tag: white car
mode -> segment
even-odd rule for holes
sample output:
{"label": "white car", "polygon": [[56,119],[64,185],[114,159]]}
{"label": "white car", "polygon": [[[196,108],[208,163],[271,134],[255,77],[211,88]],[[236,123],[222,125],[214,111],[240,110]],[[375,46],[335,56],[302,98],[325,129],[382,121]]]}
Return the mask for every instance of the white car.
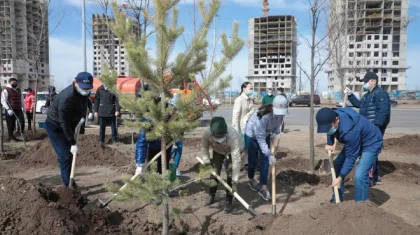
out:
{"label": "white car", "polygon": [[[48,92],[38,92],[37,95],[37,102],[35,108],[35,112],[38,113],[47,114],[48,108],[46,106],[46,101],[48,96]],[[22,92],[23,95],[25,99],[27,92]]]}

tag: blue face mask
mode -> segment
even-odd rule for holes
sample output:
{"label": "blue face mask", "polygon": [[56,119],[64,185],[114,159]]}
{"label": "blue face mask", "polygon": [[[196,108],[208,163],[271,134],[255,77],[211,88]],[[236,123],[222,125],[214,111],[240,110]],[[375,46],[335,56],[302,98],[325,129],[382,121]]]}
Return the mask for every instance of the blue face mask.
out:
{"label": "blue face mask", "polygon": [[77,87],[77,90],[80,95],[85,96],[89,96],[91,92],[91,89],[86,89],[88,90],[82,89],[79,87]]}
{"label": "blue face mask", "polygon": [[363,88],[365,91],[369,91],[370,90],[370,86],[369,83],[365,83],[363,86]]}
{"label": "blue face mask", "polygon": [[331,127],[329,131],[328,130],[327,135],[332,136],[330,135],[334,135],[337,130],[336,128],[332,127]]}
{"label": "blue face mask", "polygon": [[250,96],[254,94],[253,90],[248,90],[247,92],[247,96]]}

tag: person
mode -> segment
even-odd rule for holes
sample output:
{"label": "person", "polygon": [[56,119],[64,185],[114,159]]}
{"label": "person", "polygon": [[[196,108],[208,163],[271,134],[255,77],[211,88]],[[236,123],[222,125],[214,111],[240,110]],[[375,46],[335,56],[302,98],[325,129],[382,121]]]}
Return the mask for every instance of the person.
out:
{"label": "person", "polygon": [[[344,200],[344,187],[345,177],[350,173],[356,162],[357,158],[360,158],[355,171],[354,181],[355,187],[354,191],[355,193],[354,198],[356,202],[360,201],[364,201],[368,199],[369,185],[369,171],[375,163],[380,152],[383,142],[383,138],[379,129],[377,128],[363,116],[359,114],[351,108],[343,108],[337,109],[321,108],[316,115],[316,120],[318,125],[317,130],[318,133],[327,133],[327,144],[324,148],[328,151],[334,151],[334,146],[335,139],[344,144],[342,151],[334,161],[334,165],[335,169],[338,174],[336,180],[332,182],[332,186],[339,186],[339,196],[340,200]],[[331,202],[335,202],[333,194]]]}
{"label": "person", "polygon": [[[288,99],[285,93],[284,94],[284,89],[283,87],[279,87],[278,90],[278,95],[282,95],[283,96],[287,99]],[[280,134],[284,134],[284,128],[285,124],[284,119],[283,121]]]}
{"label": "person", "polygon": [[[287,99],[282,96],[277,95],[274,99],[272,104],[262,106],[252,115],[245,128],[245,143],[247,147],[249,160],[248,171],[248,176],[249,180],[248,184],[252,191],[258,191],[258,194],[266,201],[270,200],[271,196],[267,188],[269,165],[277,163],[275,158],[270,151],[270,140],[275,138],[280,132],[279,126],[280,127],[287,112]],[[260,186],[254,179],[258,158],[260,158]]]}
{"label": "person", "polygon": [[[244,135],[244,131],[246,123],[252,114],[254,110],[253,107],[253,103],[250,97],[254,94],[252,86],[253,85],[249,82],[244,82],[241,86],[241,94],[235,100],[233,108],[232,121],[232,126],[242,137],[242,139]],[[245,151],[245,169],[247,169],[248,161],[247,151],[246,153]]]}
{"label": "person", "polygon": [[[69,186],[69,181],[71,166],[73,158],[73,154],[78,152],[78,148],[75,137],[75,128],[82,118],[86,117],[88,106],[88,102],[89,96],[93,87],[93,78],[91,74],[86,72],[80,72],[75,78],[72,84],[67,87],[54,97],[54,101],[48,109],[46,123],[46,129],[49,140],[57,155],[61,174],[62,181],[65,186]],[[84,134],[84,128],[81,127],[80,134]],[[78,187],[75,183],[72,187]]]}
{"label": "person", "polygon": [[31,125],[33,118],[33,113],[35,109],[35,92],[31,89],[33,88],[28,88],[24,90],[28,92],[27,93],[25,99],[25,103],[26,115],[28,122],[28,130],[31,130]]}
{"label": "person", "polygon": [[[233,127],[228,127],[224,118],[222,117],[214,117],[211,121],[210,126],[204,133],[201,142],[201,154],[203,157],[203,161],[205,165],[211,164],[216,173],[220,176],[223,163],[226,158],[229,158],[227,162],[227,183],[233,190],[233,192],[237,191],[237,185],[238,183],[241,165],[241,152],[244,146],[240,135]],[[218,185],[217,179],[212,174],[211,178],[215,181],[215,185],[210,187],[209,192],[209,197],[206,204],[210,205],[214,203]],[[226,189],[225,213],[229,213],[232,211],[233,195]],[[209,148],[213,149],[213,158],[210,160]]]}
{"label": "person", "polygon": [[[378,128],[383,136],[390,121],[391,114],[390,99],[388,93],[380,87],[378,87],[378,77],[375,73],[371,72],[367,72],[364,77],[362,81],[364,82],[363,89],[368,92],[363,96],[361,100],[358,100],[356,96],[354,96],[352,91],[348,88],[345,89],[344,93],[348,95],[349,100],[355,108],[360,108],[360,114],[365,117]],[[376,184],[381,185],[382,181],[379,174],[379,165],[377,160],[374,165],[371,174],[371,178],[370,185],[372,186]]]}
{"label": "person", "polygon": [[17,79],[12,77],[8,80],[8,84],[1,94],[1,103],[6,112],[5,114],[8,132],[9,141],[20,141],[14,136],[14,132],[16,127],[16,119],[19,121],[17,126],[18,130],[22,135],[24,133],[25,127],[24,114],[25,110],[23,94],[18,86]]}
{"label": "person", "polygon": [[109,90],[104,84],[97,89],[95,96],[94,107],[94,116],[99,118],[100,131],[99,132],[99,140],[101,144],[104,144],[105,135],[105,131],[107,124],[111,124],[112,139],[112,143],[115,144],[117,143],[117,135],[118,137],[117,128],[117,122],[116,117],[118,117],[120,110],[120,108],[117,96],[109,91]]}
{"label": "person", "polygon": [[262,105],[272,104],[272,103],[274,99],[273,90],[270,88],[269,88],[266,96],[264,96],[262,101]]}
{"label": "person", "polygon": [[[181,170],[180,172],[179,167],[182,155],[183,145],[183,140],[180,140],[176,142],[175,145],[172,149],[171,154],[170,156],[174,156],[174,163],[176,166],[176,177],[180,178],[182,175]],[[171,106],[172,104],[175,108],[176,106],[176,104],[180,98],[180,96],[178,93],[174,93],[173,96],[174,97],[170,100]]]}
{"label": "person", "polygon": [[51,106],[54,100],[54,97],[57,95],[55,86],[51,86],[48,88],[49,94],[49,95],[46,101],[46,104],[45,105],[47,108]]}

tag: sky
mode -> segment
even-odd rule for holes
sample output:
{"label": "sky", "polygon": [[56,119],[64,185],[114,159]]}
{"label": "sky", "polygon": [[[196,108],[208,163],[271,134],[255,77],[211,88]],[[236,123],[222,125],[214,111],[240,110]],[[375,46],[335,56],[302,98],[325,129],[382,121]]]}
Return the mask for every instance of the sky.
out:
{"label": "sky", "polygon": [[[81,0],[52,0],[50,7],[50,63],[51,73],[54,77],[54,83],[58,90],[66,87],[77,74],[83,70],[83,43],[82,39]],[[216,38],[219,38],[221,33],[231,34],[233,21],[239,21],[239,35],[246,43],[248,39],[248,19],[262,16],[262,0],[223,0],[216,21]],[[292,15],[298,19],[297,29],[300,43],[298,47],[298,60],[305,70],[309,71],[310,59],[309,49],[305,44],[302,37],[310,37],[309,18],[309,12],[302,0],[270,0],[270,15]],[[420,90],[420,67],[418,63],[420,59],[420,35],[414,31],[420,29],[420,17],[410,23],[408,29],[407,54],[407,64],[410,68],[407,72],[406,89],[415,89]],[[186,47],[183,38],[188,41],[192,37],[194,8],[193,0],[181,0],[178,6],[179,10],[179,24],[185,27],[183,37],[178,40],[171,58],[175,58],[176,54],[183,51]],[[231,64],[227,66],[226,75],[232,71],[234,79],[231,83],[233,91],[240,89],[240,84],[246,80],[248,62],[248,49],[246,45]],[[87,54],[87,64],[88,72],[93,72],[93,49],[91,31],[92,14],[102,14],[103,11],[95,0],[86,0]],[[409,17],[420,16],[420,0],[410,0],[409,11]],[[318,76],[319,81],[318,90],[327,90],[327,74],[321,71]],[[209,32],[208,40],[211,45],[208,49],[213,49],[214,41],[214,29]],[[155,38],[151,37],[148,46],[153,54]],[[309,88],[309,81],[302,76],[302,82]],[[221,47],[217,39],[216,51],[220,53]],[[325,26],[326,22],[322,22],[321,28]],[[199,16],[198,11],[195,16]]]}

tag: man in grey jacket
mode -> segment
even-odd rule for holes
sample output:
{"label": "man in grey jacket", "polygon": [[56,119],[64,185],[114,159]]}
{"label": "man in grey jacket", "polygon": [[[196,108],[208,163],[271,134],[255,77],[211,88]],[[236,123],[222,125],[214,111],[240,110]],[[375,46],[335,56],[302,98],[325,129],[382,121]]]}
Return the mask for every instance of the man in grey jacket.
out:
{"label": "man in grey jacket", "polygon": [[[226,157],[230,155],[228,160],[227,183],[232,187],[233,191],[236,191],[236,186],[239,178],[241,163],[241,151],[244,147],[241,137],[238,132],[231,127],[228,127],[224,118],[222,117],[214,117],[211,121],[210,128],[205,131],[201,141],[201,154],[203,158],[204,164],[211,164],[218,175],[220,175],[223,163]],[[210,187],[209,198],[207,202],[207,206],[214,203],[217,190],[217,179],[212,176],[215,181],[215,186]],[[226,190],[226,195],[225,212],[229,214],[232,210],[233,195],[230,192]],[[210,160],[209,148],[213,148],[213,158]]]}

